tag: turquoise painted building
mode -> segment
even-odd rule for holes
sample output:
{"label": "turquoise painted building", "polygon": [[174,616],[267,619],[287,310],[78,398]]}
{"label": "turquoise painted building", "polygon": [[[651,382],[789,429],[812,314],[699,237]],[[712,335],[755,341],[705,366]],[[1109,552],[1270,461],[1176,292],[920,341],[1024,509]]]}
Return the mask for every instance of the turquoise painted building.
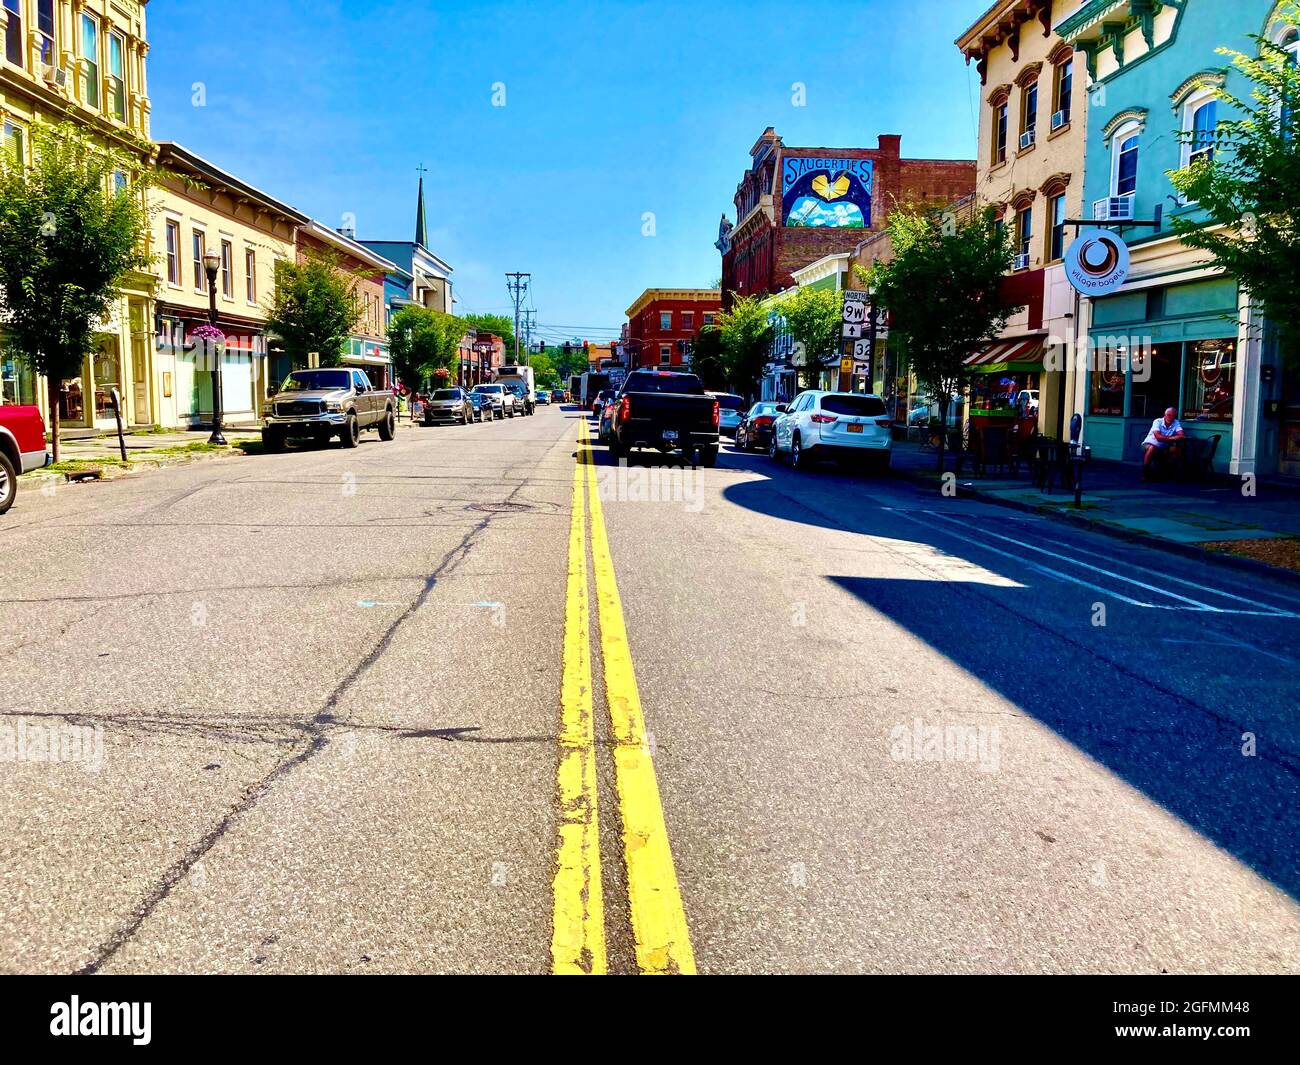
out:
{"label": "turquoise painted building", "polygon": [[[1209,134],[1230,113],[1214,94],[1220,87],[1247,99],[1252,88],[1217,49],[1256,50],[1252,35],[1263,35],[1300,50],[1291,34],[1276,20],[1277,0],[1089,0],[1055,25],[1058,35],[1086,56],[1090,76],[1084,214],[1122,233],[1132,252],[1132,268],[1124,288],[1109,297],[1082,301],[1080,323],[1096,352],[1145,351],[1142,362],[1120,359],[1079,376],[1086,439],[1100,458],[1137,461],[1152,420],[1175,406],[1189,434],[1214,443],[1214,468],[1220,472],[1300,474],[1300,387],[1284,375],[1266,328],[1234,280],[1213,268],[1204,255],[1182,245],[1172,234],[1172,218],[1198,218],[1198,206],[1180,200],[1167,174],[1214,150]],[[1128,219],[1160,222],[1154,228],[1125,225]]]}

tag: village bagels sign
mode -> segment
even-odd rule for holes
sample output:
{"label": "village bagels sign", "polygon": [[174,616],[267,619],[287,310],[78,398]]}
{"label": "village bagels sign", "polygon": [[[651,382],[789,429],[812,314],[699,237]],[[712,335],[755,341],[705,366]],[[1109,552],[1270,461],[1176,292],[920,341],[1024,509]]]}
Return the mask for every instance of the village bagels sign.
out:
{"label": "village bagels sign", "polygon": [[1083,295],[1093,297],[1109,295],[1122,286],[1128,277],[1130,266],[1130,253],[1125,241],[1119,235],[1100,229],[1083,230],[1067,250],[1064,259],[1064,268],[1068,279],[1073,288]]}

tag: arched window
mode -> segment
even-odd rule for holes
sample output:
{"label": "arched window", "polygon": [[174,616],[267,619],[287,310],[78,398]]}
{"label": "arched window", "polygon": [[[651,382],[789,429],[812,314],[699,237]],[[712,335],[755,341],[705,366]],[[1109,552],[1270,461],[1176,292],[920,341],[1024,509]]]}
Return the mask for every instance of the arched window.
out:
{"label": "arched window", "polygon": [[1210,91],[1203,91],[1189,97],[1184,105],[1182,127],[1185,137],[1183,151],[1183,165],[1187,166],[1197,162],[1213,160],[1215,152],[1217,122],[1217,101]]}
{"label": "arched window", "polygon": [[1138,181],[1140,149],[1140,128],[1137,122],[1126,124],[1116,131],[1112,140],[1113,161],[1112,170],[1112,194],[1116,196],[1135,195]]}

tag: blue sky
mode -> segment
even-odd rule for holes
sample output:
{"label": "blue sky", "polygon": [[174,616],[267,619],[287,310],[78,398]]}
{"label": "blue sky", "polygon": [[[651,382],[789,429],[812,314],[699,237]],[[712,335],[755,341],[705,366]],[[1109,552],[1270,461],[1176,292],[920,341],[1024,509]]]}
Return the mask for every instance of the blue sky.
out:
{"label": "blue sky", "polygon": [[[878,133],[900,133],[905,157],[974,158],[979,84],[952,42],[987,6],[984,0],[866,0],[839,6],[771,3],[557,3],[335,0],[167,0],[148,6],[153,135],[185,146],[331,226],[353,213],[362,239],[410,239],[418,165],[424,164],[432,250],[452,264],[459,310],[504,312],[509,306],[503,274],[516,269],[533,273],[532,305],[546,337],[606,338],[622,324],[626,307],[647,286],[706,286],[721,273],[714,242],[720,213],[728,212],[752,144],[769,124],[791,145],[873,147]],[[655,236],[642,236],[643,213],[655,214]],[[806,105],[792,104],[793,83],[806,85]],[[493,84],[505,86],[505,107],[493,106]],[[195,106],[194,83],[204,84],[204,106]]]}

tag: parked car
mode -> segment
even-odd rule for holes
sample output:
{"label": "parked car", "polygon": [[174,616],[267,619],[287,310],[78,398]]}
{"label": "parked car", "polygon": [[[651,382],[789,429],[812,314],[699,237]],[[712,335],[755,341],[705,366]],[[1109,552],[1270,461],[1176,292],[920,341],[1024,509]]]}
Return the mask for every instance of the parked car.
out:
{"label": "parked car", "polygon": [[18,487],[18,478],[21,474],[43,468],[51,461],[45,445],[45,426],[39,407],[26,405],[0,405],[0,515],[9,510],[15,501]]}
{"label": "parked car", "polygon": [[484,396],[490,407],[490,418],[504,418],[508,415],[513,417],[513,396],[509,394],[501,384],[478,384],[472,391]]}
{"label": "parked car", "polygon": [[552,397],[550,392],[545,389],[540,389],[535,394],[535,400],[537,404],[546,405],[550,405]]}
{"label": "parked car", "polygon": [[721,433],[734,436],[736,430],[746,409],[744,399],[738,395],[715,391],[707,393],[718,401],[720,410],[720,421],[719,428]]}
{"label": "parked car", "polygon": [[562,403],[567,402],[569,397],[567,392],[564,390],[556,389],[551,391],[551,400],[555,403]]}
{"label": "parked car", "polygon": [[766,450],[769,446],[778,406],[775,401],[765,401],[756,403],[742,415],[735,431],[735,443],[738,450],[744,451],[756,448]]}
{"label": "parked car", "polygon": [[423,416],[423,425],[430,426],[439,422],[458,422],[463,425],[469,423],[474,417],[473,406],[466,391],[459,387],[436,389],[424,405]]}
{"label": "parked car", "polygon": [[823,457],[869,464],[877,470],[888,469],[892,452],[891,424],[883,398],[874,395],[811,390],[802,393],[776,418],[768,453],[775,461],[788,452],[793,468],[804,469]]}
{"label": "parked car", "polygon": [[348,368],[320,368],[291,371],[268,407],[261,435],[266,451],[280,451],[289,437],[308,437],[323,445],[337,434],[344,448],[357,447],[361,431],[376,429],[384,442],[394,440],[396,424],[396,395],[392,390],[375,388],[362,370]]}
{"label": "parked car", "polygon": [[472,408],[474,421],[480,422],[492,418],[491,405],[484,395],[471,390],[466,394]]}
{"label": "parked car", "polygon": [[655,448],[664,453],[679,451],[689,458],[698,451],[700,465],[715,466],[719,447],[719,402],[705,392],[699,377],[693,374],[668,371],[637,370],[629,373],[614,401],[609,432],[609,453],[617,459],[637,447]]}
{"label": "parked car", "polygon": [[514,397],[515,411],[523,415],[531,415],[535,409],[531,394],[523,383],[515,380],[507,380],[503,383],[510,394]]}
{"label": "parked car", "polygon": [[603,389],[596,394],[592,402],[592,411],[599,420],[603,408],[607,402],[614,398],[615,394],[614,389]]}

